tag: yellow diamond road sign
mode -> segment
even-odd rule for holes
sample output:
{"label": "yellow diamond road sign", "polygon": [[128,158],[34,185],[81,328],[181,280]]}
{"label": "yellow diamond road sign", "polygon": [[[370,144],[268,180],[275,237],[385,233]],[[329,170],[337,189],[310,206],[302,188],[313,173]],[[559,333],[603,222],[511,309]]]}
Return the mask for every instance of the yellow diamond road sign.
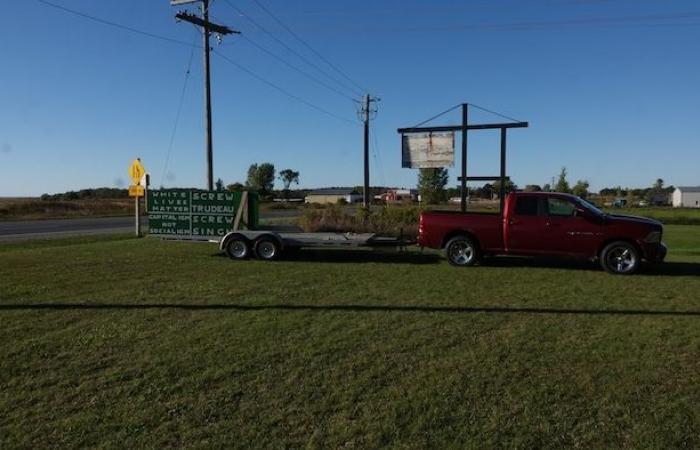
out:
{"label": "yellow diamond road sign", "polygon": [[129,168],[129,174],[132,180],[134,185],[139,185],[142,178],[146,171],[139,158],[134,160]]}

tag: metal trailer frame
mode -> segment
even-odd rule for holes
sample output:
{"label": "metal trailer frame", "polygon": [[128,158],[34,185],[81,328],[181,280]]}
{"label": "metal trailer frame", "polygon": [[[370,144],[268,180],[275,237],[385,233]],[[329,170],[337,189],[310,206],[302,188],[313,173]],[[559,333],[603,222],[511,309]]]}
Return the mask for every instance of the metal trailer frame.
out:
{"label": "metal trailer frame", "polygon": [[218,243],[220,251],[225,251],[230,240],[237,237],[245,239],[248,243],[254,243],[264,238],[272,239],[277,242],[282,250],[292,249],[326,247],[332,248],[387,247],[403,248],[414,242],[402,238],[380,237],[373,233],[341,233],[319,232],[312,233],[302,232],[283,232],[272,230],[239,230],[227,233]]}
{"label": "metal trailer frame", "polygon": [[[307,248],[359,249],[364,248],[394,248],[402,252],[409,246],[415,244],[415,240],[406,239],[402,237],[396,238],[378,236],[374,233],[343,233],[321,232],[312,233],[271,230],[259,229],[261,230],[241,230],[231,231],[219,239],[188,235],[184,236],[160,236],[160,240],[208,243],[216,243],[220,251],[235,259],[244,259],[252,255],[256,256],[260,259],[276,259],[286,252]],[[260,257],[258,250],[258,244],[263,241],[272,241],[276,247],[274,257]],[[246,255],[241,257],[234,257],[228,247],[232,240],[242,240],[246,245]]]}
{"label": "metal trailer frame", "polygon": [[[414,244],[414,240],[407,240],[403,238],[380,237],[373,233],[359,233],[317,232],[313,233],[267,229],[241,229],[241,225],[247,225],[247,212],[248,194],[245,190],[232,224],[232,229],[220,238],[213,239],[209,237],[189,235],[157,236],[164,240],[212,243],[218,244],[219,250],[227,254],[233,258],[232,253],[227,248],[232,239],[241,240],[246,243],[247,250],[246,257],[251,254],[257,254],[258,243],[264,240],[275,243],[278,251],[273,258],[261,258],[265,259],[276,259],[284,251],[292,249],[325,247],[330,248],[365,248],[392,247],[402,250],[409,245]],[[243,257],[233,259],[243,259]]]}
{"label": "metal trailer frame", "polygon": [[[396,131],[402,135],[408,133],[447,132],[461,132],[462,136],[461,159],[461,176],[457,178],[460,182],[460,196],[461,212],[466,212],[467,208],[466,195],[467,197],[467,181],[500,181],[500,211],[503,212],[505,197],[505,183],[508,178],[506,174],[506,138],[508,129],[517,128],[528,128],[529,122],[494,123],[486,124],[469,124],[468,119],[468,110],[469,104],[465,103],[461,105],[462,107],[462,123],[458,125],[400,128]],[[500,130],[500,174],[492,176],[467,176],[467,136],[469,130]]]}

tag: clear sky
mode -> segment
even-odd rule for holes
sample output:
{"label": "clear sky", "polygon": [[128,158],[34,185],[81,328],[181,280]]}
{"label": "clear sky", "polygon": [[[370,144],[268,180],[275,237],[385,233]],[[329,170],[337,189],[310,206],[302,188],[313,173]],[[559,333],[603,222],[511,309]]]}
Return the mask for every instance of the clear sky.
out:
{"label": "clear sky", "polygon": [[[372,123],[372,185],[415,186],[417,171],[401,168],[398,127],[411,126],[454,105],[468,101],[531,123],[531,128],[512,130],[509,135],[509,174],[518,185],[546,183],[566,165],[571,180],[588,179],[594,189],[612,185],[649,186],[659,176],[672,185],[700,185],[700,4],[695,0],[337,0],[257,0],[357,85],[381,98],[378,116]],[[169,0],[49,0],[57,5],[180,42],[158,39],[75,16],[34,0],[2,1],[4,22],[0,32],[0,196],[22,196],[100,186],[128,185],[127,167],[133,158],[140,155],[156,186],[205,186],[202,67],[201,51],[186,44],[200,41],[191,25],[175,22]],[[277,169],[291,168],[301,172],[301,187],[362,184],[362,132],[351,99],[355,86],[288,33],[253,0],[213,0],[212,18],[242,32],[245,37],[227,36],[216,51],[297,98],[290,97],[216,55],[212,55],[215,175],[227,182],[244,181],[247,168],[253,162],[273,162]],[[488,176],[498,172],[498,132],[476,132],[470,135],[469,173]],[[297,72],[256,47],[251,40],[323,82],[325,86]],[[178,127],[170,146],[186,69],[193,55]],[[433,122],[437,124],[459,123],[459,110]],[[473,122],[502,121],[474,109]],[[299,98],[350,121],[339,120],[299,102]],[[290,52],[290,48],[324,70],[333,80]],[[452,168],[450,184],[456,184],[456,168]]]}

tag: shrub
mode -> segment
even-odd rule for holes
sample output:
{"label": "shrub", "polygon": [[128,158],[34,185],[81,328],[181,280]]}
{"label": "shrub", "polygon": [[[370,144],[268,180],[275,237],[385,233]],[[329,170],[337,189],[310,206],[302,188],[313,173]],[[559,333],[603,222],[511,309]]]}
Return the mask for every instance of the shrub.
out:
{"label": "shrub", "polygon": [[385,236],[392,236],[417,237],[418,224],[420,209],[416,207],[386,207],[377,212],[368,212],[361,208],[354,214],[348,213],[338,206],[330,208],[306,210],[299,221],[299,225],[307,232],[340,232],[373,233]]}

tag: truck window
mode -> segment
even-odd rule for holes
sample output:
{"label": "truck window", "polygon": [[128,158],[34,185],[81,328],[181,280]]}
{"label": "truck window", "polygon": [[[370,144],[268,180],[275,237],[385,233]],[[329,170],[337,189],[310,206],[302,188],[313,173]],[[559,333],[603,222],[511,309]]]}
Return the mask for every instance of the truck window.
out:
{"label": "truck window", "polygon": [[538,197],[534,196],[520,196],[516,198],[515,214],[521,216],[538,216]]}
{"label": "truck window", "polygon": [[569,201],[554,197],[549,197],[547,202],[548,208],[548,214],[551,216],[574,216],[575,206]]}

